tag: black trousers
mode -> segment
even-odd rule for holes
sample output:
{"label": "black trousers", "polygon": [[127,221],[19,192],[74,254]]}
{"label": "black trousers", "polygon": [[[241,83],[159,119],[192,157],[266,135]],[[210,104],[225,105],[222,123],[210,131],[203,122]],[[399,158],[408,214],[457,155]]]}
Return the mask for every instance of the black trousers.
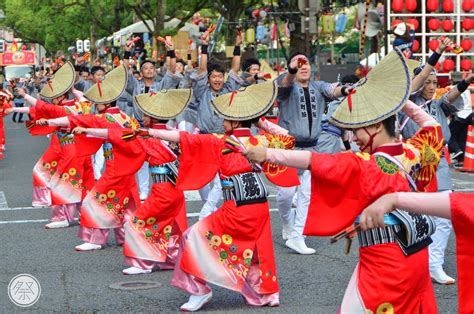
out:
{"label": "black trousers", "polygon": [[460,118],[456,116],[451,122],[449,126],[451,133],[451,137],[448,146],[450,153],[452,153],[460,151],[465,152],[466,141],[468,126],[473,123],[473,115],[472,113],[465,119]]}
{"label": "black trousers", "polygon": [[[23,121],[23,113],[14,112],[12,118],[13,122],[18,123],[22,123]],[[24,103],[14,103],[14,106],[17,107],[24,107]],[[17,122],[17,114],[19,118]]]}

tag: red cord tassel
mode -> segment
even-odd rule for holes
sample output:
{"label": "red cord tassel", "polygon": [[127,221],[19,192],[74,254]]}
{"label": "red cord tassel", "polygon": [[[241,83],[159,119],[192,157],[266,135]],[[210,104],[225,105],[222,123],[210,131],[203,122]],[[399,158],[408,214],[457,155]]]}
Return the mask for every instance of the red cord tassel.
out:
{"label": "red cord tassel", "polygon": [[49,88],[50,86],[51,91],[53,91],[52,82],[50,79],[49,81],[47,81]]}
{"label": "red cord tassel", "polygon": [[98,81],[97,84],[100,97],[102,97],[101,85],[101,81]]}
{"label": "red cord tassel", "polygon": [[237,92],[238,91],[233,91],[230,97],[229,106],[229,108],[232,104],[234,97]]}
{"label": "red cord tassel", "polygon": [[350,113],[352,113],[352,97],[351,99],[352,94],[355,94],[356,92],[356,90],[352,90],[348,96],[348,105]]}

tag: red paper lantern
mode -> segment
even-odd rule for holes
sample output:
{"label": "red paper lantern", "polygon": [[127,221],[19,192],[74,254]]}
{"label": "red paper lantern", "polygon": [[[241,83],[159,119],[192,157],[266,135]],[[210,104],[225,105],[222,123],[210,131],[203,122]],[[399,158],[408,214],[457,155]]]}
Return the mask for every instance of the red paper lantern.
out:
{"label": "red paper lantern", "polygon": [[435,66],[435,70],[438,71],[440,70],[441,66],[440,62],[437,62]]}
{"label": "red paper lantern", "polygon": [[472,7],[472,0],[464,0],[462,4],[462,8],[464,12],[469,13],[471,11]]}
{"label": "red paper lantern", "polygon": [[468,39],[466,38],[462,40],[460,45],[463,49],[465,51],[469,51],[472,47],[473,45],[471,39]]}
{"label": "red paper lantern", "polygon": [[461,62],[461,66],[462,70],[467,71],[471,70],[472,68],[472,60],[470,59],[463,59]]}
{"label": "red paper lantern", "polygon": [[430,30],[435,31],[439,29],[440,25],[441,24],[439,20],[435,18],[433,18],[428,21],[428,26]]}
{"label": "red paper lantern", "polygon": [[252,16],[258,19],[259,17],[260,9],[256,9],[252,11]]}
{"label": "red paper lantern", "polygon": [[391,6],[393,11],[397,13],[401,12],[403,9],[403,0],[393,0]]}
{"label": "red paper lantern", "polygon": [[411,18],[413,19],[408,19],[407,22],[408,23],[413,25],[414,26],[414,30],[417,30],[419,25],[419,23],[417,19]]}
{"label": "red paper lantern", "polygon": [[444,12],[448,13],[452,13],[454,10],[454,5],[453,0],[445,0],[443,3],[442,7],[443,7]]}
{"label": "red paper lantern", "polygon": [[473,20],[469,18],[465,18],[462,22],[462,26],[464,30],[468,31],[472,29],[473,27]]}
{"label": "red paper lantern", "polygon": [[454,61],[450,59],[446,59],[443,63],[443,70],[449,72],[453,70],[455,65]]}
{"label": "red paper lantern", "polygon": [[433,51],[434,51],[438,48],[439,44],[439,41],[437,40],[430,40],[429,43],[429,49]]}
{"label": "red paper lantern", "polygon": [[447,20],[443,20],[441,24],[442,28],[445,32],[449,32],[452,31],[454,24],[453,26],[453,21],[449,19],[445,19]]}
{"label": "red paper lantern", "polygon": [[413,52],[417,52],[419,50],[420,46],[420,45],[419,41],[415,39],[413,42],[412,50]]}
{"label": "red paper lantern", "polygon": [[438,0],[428,0],[427,3],[427,7],[428,11],[432,12],[438,10]]}
{"label": "red paper lantern", "polygon": [[405,6],[407,10],[411,12],[416,10],[417,6],[417,1],[415,0],[406,0]]}
{"label": "red paper lantern", "polygon": [[393,20],[391,24],[391,28],[394,28],[399,24],[404,22],[400,19],[396,19],[394,20]]}

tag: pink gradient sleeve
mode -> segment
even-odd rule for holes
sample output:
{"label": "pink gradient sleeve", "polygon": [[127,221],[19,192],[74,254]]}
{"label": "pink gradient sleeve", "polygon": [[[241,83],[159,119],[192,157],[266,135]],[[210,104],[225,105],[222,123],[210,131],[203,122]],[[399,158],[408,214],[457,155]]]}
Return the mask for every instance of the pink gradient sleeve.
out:
{"label": "pink gradient sleeve", "polygon": [[69,127],[70,125],[70,123],[68,117],[62,117],[54,119],[49,119],[48,121],[48,125],[51,126]]}
{"label": "pink gradient sleeve", "polygon": [[162,130],[152,129],[148,129],[148,132],[152,137],[172,142],[179,142],[180,140],[180,132],[177,130]]}
{"label": "pink gradient sleeve", "polygon": [[31,96],[32,95],[25,94],[24,99],[25,100],[33,106],[35,106],[37,102],[37,99]]}
{"label": "pink gradient sleeve", "polygon": [[257,124],[257,128],[258,127],[269,133],[276,135],[288,135],[288,130],[285,129],[271,122],[266,119],[264,120],[262,119],[261,118]]}
{"label": "pink gradient sleeve", "polygon": [[433,125],[437,125],[438,123],[436,120],[418,106],[414,103],[411,101],[409,99],[403,109],[403,112],[407,114],[411,119],[421,127],[423,127]]}
{"label": "pink gradient sleeve", "polygon": [[15,107],[10,109],[12,109],[12,112],[23,113],[29,113],[30,111],[30,107]]}
{"label": "pink gradient sleeve", "polygon": [[76,99],[77,99],[81,102],[83,102],[87,101],[87,97],[86,99],[83,95],[83,92],[80,91],[75,89],[74,87],[72,90],[71,88],[71,91]]}
{"label": "pink gradient sleeve", "polygon": [[108,129],[90,128],[88,128],[86,133],[87,133],[88,136],[100,138],[107,139],[108,137]]}
{"label": "pink gradient sleeve", "polygon": [[440,217],[444,218],[451,219],[450,199],[449,198],[450,193],[425,193],[403,192],[396,193],[397,197],[397,202],[396,207],[410,212],[422,214],[426,214]]}
{"label": "pink gradient sleeve", "polygon": [[266,161],[277,164],[296,168],[305,169],[310,169],[311,163],[311,159],[312,153],[308,151],[295,151],[291,150],[271,149],[267,149]]}

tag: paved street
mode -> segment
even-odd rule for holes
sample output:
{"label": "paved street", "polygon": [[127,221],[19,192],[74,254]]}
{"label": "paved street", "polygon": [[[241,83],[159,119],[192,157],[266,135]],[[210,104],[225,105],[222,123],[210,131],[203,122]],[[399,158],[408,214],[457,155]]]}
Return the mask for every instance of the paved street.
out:
{"label": "paved street", "polygon": [[[0,161],[0,248],[2,255],[0,262],[0,313],[6,313],[22,310],[9,300],[7,289],[9,281],[18,274],[27,273],[36,277],[41,285],[41,296],[38,302],[30,308],[36,312],[77,312],[81,311],[96,312],[127,312],[131,311],[176,312],[180,305],[187,300],[187,295],[168,285],[171,275],[170,271],[160,272],[139,276],[125,276],[120,272],[124,267],[122,249],[113,245],[97,252],[79,253],[74,251],[74,246],[82,243],[76,236],[79,227],[48,231],[43,227],[49,217],[49,209],[31,209],[31,169],[47,145],[47,138],[30,138],[23,126],[6,121],[7,147],[4,159]],[[204,311],[241,313],[251,311],[282,313],[335,313],[357,260],[356,244],[349,255],[343,255],[343,242],[330,246],[328,238],[309,238],[307,243],[318,251],[313,256],[302,256],[290,253],[284,246],[281,237],[281,223],[277,212],[272,211],[271,215],[274,235],[275,251],[281,291],[281,307],[274,309],[253,307],[245,304],[239,294],[215,287],[213,300],[205,307]],[[440,313],[457,313],[457,299],[456,286],[447,287],[434,285]],[[124,291],[110,288],[113,283],[138,280],[154,281],[161,284],[157,289]],[[474,175],[454,173],[455,189],[474,189]],[[445,269],[449,275],[456,275],[454,240],[452,236],[448,248]],[[196,197],[196,193],[189,193],[188,212],[190,216],[198,212],[202,204]],[[271,197],[270,208],[275,209],[275,197]],[[190,225],[196,221],[196,217],[189,217]],[[276,194],[273,188],[271,194]]]}

